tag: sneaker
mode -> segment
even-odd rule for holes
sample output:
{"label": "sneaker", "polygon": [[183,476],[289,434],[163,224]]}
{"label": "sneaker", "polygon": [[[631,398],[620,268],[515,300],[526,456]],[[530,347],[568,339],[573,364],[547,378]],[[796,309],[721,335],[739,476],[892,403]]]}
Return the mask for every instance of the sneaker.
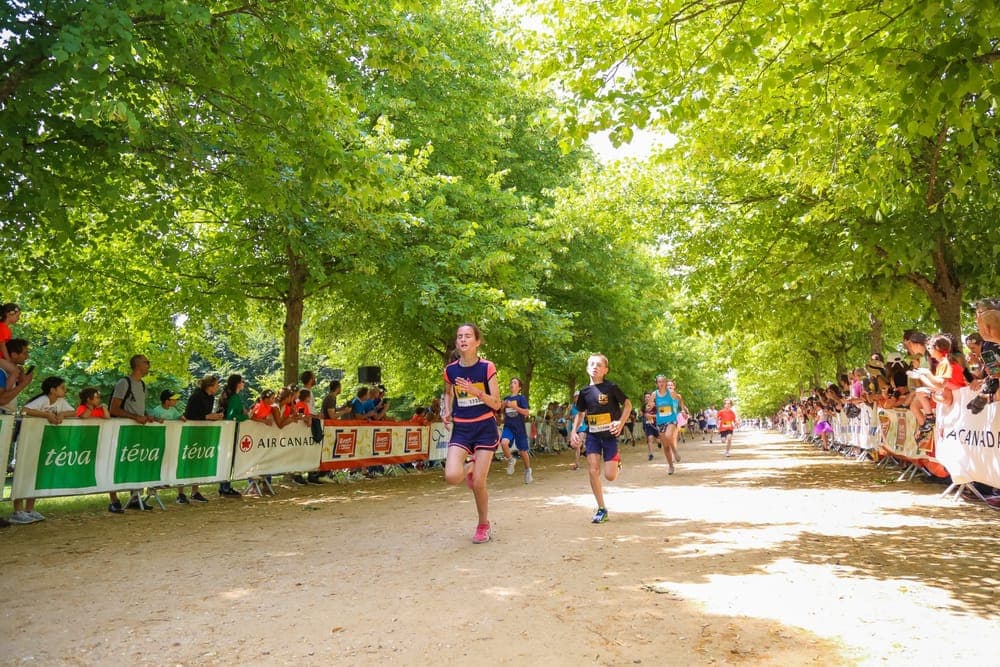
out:
{"label": "sneaker", "polygon": [[114,501],[109,504],[108,509],[109,513],[122,514],[126,511],[125,510],[120,501]]}
{"label": "sneaker", "polygon": [[188,498],[185,494],[181,493],[180,492],[177,496],[176,501],[179,504],[190,504]]}
{"label": "sneaker", "polygon": [[13,513],[8,519],[10,523],[17,524],[30,524],[35,522],[35,519],[28,513],[22,510],[20,510]]}
{"label": "sneaker", "polygon": [[36,521],[43,521],[47,518],[40,513],[34,510],[25,512]]}
{"label": "sneaker", "polygon": [[678,453],[675,452],[674,459],[676,463],[680,463],[681,461],[681,459]]}
{"label": "sneaker", "polygon": [[525,484],[529,484],[533,482],[532,469],[528,468],[525,473],[524,482]]}
{"label": "sneaker", "polygon": [[206,498],[199,492],[191,494],[191,500],[195,502],[204,503],[208,502]]}
{"label": "sneaker", "polygon": [[671,463],[668,468],[668,475],[671,475],[675,473],[674,465]]}
{"label": "sneaker", "polygon": [[478,544],[489,542],[492,536],[491,531],[491,524],[489,523],[477,525],[473,539],[473,543]]}
{"label": "sneaker", "polygon": [[654,456],[651,452],[649,455],[648,453],[648,461],[652,461],[654,460]]}
{"label": "sneaker", "polygon": [[242,493],[234,488],[230,487],[230,488],[224,490],[220,488],[219,493],[220,497],[224,497],[237,498],[242,497]]}
{"label": "sneaker", "polygon": [[317,485],[322,484],[318,472],[310,472],[306,477],[306,483]]}
{"label": "sneaker", "polygon": [[511,475],[514,473],[516,465],[516,458],[512,455],[508,460],[507,464],[506,473],[507,475]]}
{"label": "sneaker", "polygon": [[289,478],[294,484],[301,485],[306,485],[307,483],[304,477],[300,474],[294,474],[289,476]]}
{"label": "sneaker", "polygon": [[608,511],[604,508],[598,508],[594,515],[592,519],[592,523],[605,523],[608,519]]}
{"label": "sneaker", "polygon": [[611,461],[617,461],[617,465],[619,472],[622,468],[622,464],[620,455],[620,451],[612,457]]}

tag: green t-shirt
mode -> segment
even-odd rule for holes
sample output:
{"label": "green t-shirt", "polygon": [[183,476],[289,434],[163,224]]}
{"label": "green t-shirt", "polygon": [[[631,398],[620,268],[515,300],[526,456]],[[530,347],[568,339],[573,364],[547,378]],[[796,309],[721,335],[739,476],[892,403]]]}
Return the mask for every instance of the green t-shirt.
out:
{"label": "green t-shirt", "polygon": [[150,416],[166,421],[171,420],[177,420],[181,418],[181,413],[176,406],[169,408],[163,408],[162,404],[155,407],[149,411]]}
{"label": "green t-shirt", "polygon": [[227,420],[233,420],[240,422],[248,419],[245,404],[241,395],[235,394],[228,398],[224,417]]}

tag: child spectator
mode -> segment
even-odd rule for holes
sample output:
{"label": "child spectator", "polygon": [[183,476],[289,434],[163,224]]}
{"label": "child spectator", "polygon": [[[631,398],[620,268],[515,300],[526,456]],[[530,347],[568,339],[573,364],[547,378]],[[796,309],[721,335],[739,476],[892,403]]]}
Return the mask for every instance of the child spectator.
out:
{"label": "child spectator", "polygon": [[257,400],[250,409],[249,416],[251,420],[270,425],[274,425],[274,398],[275,394],[273,390],[265,389],[261,393]]}
{"label": "child spectator", "polygon": [[[44,379],[41,388],[42,393],[30,400],[23,408],[23,414],[27,416],[46,418],[53,426],[62,423],[63,419],[75,416],[75,410],[65,399],[67,388],[64,380],[59,377],[52,376]],[[13,499],[13,513],[8,519],[10,523],[21,524],[29,524],[44,520],[45,516],[34,510],[35,498]]]}
{"label": "child spectator", "polygon": [[908,372],[908,376],[919,381],[923,386],[916,389],[910,408],[918,424],[918,440],[922,440],[933,428],[935,422],[934,407],[937,402],[949,406],[952,401],[952,391],[967,385],[960,366],[952,364],[950,359],[951,349],[951,338],[945,334],[936,334],[926,343],[936,364],[933,372],[923,367],[914,369]]}
{"label": "child spectator", "polygon": [[60,377],[50,376],[43,380],[40,394],[28,402],[22,410],[25,415],[45,418],[52,424],[60,424],[64,418],[75,416],[75,410],[65,399],[67,388],[64,380]]}
{"label": "child spectator", "polygon": [[415,407],[414,413],[411,417],[409,421],[417,425],[426,425],[429,423],[426,416],[427,411],[425,407],[421,406]]}
{"label": "child spectator", "polygon": [[13,303],[8,303],[0,306],[0,370],[4,371],[8,377],[16,377],[17,373],[17,369],[16,365],[11,358],[11,354],[7,349],[7,342],[12,339],[12,333],[11,326],[17,322],[20,316],[21,311],[18,305]]}
{"label": "child spectator", "polygon": [[171,390],[163,390],[160,396],[160,404],[152,409],[149,413],[155,418],[161,420],[177,420],[182,418],[182,414],[176,406],[180,397],[178,394]]}
{"label": "child spectator", "polygon": [[75,416],[82,419],[93,418],[97,418],[106,419],[110,418],[110,413],[106,405],[101,403],[101,395],[98,389],[94,387],[87,387],[79,392],[79,404],[75,412]]}

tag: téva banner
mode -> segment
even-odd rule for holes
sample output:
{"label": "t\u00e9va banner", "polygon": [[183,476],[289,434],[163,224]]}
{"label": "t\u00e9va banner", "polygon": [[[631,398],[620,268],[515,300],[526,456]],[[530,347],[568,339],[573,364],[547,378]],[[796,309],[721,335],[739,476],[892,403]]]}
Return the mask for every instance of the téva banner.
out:
{"label": "t\u00e9va banner", "polygon": [[282,428],[252,421],[240,422],[237,432],[233,464],[232,478],[236,479],[271,474],[312,471],[318,468],[321,454],[322,444],[314,441],[309,425],[297,422],[289,424]]}
{"label": "t\u00e9va banner", "polygon": [[1000,487],[1000,403],[992,403],[979,413],[974,415],[965,407],[976,394],[970,388],[964,388],[953,393],[952,403],[948,406],[939,405],[936,410],[937,419],[936,430],[936,458],[948,470],[954,483],[980,482],[995,487]]}
{"label": "t\u00e9va banner", "polygon": [[205,483],[227,479],[231,465],[234,422],[171,422],[140,425],[130,420],[68,420],[59,425],[51,425],[46,419],[25,417],[22,422],[13,487],[13,497],[41,497],[84,494],[115,490],[194,483]]}

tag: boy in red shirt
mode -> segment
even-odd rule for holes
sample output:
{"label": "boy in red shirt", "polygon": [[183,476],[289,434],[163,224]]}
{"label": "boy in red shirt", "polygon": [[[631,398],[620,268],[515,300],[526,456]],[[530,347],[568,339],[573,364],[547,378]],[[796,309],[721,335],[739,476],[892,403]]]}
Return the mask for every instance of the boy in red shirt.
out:
{"label": "boy in red shirt", "polygon": [[718,425],[720,436],[725,445],[725,457],[729,458],[733,433],[739,422],[736,414],[732,408],[732,401],[729,399],[725,399],[723,409],[717,412]]}

